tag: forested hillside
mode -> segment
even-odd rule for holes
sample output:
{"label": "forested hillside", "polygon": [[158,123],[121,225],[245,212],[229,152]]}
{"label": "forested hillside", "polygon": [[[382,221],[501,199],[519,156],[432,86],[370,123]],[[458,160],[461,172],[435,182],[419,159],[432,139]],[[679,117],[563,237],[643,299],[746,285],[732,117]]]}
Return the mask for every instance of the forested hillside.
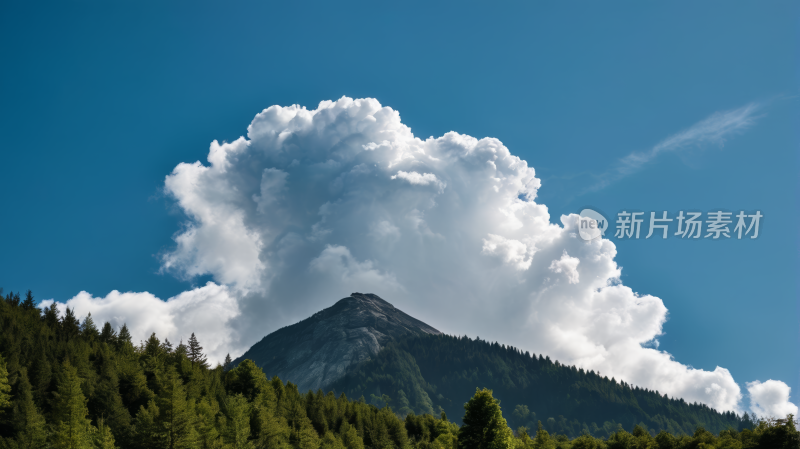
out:
{"label": "forested hillside", "polygon": [[330,387],[351,395],[377,398],[386,394],[391,400],[390,404],[401,413],[434,413],[441,407],[453,420],[460,421],[463,411],[462,405],[473,395],[476,387],[489,387],[502,402],[512,427],[523,426],[534,428],[539,420],[547,431],[575,437],[585,432],[598,437],[606,438],[620,426],[628,430],[640,425],[654,435],[662,429],[674,434],[692,434],[699,425],[715,433],[731,428],[740,429],[754,426],[747,414],[742,418],[730,412],[720,413],[702,404],[690,404],[681,399],[671,399],[657,392],[639,388],[592,372],[561,364],[541,355],[523,353],[514,348],[480,340],[442,335],[416,336],[389,344],[373,360],[361,365]]}
{"label": "forested hillside", "polygon": [[[118,332],[107,323],[98,329],[90,315],[81,321],[68,309],[62,317],[53,306],[43,312],[36,308],[30,291],[24,301],[12,293],[0,299],[0,449],[44,448],[73,449],[180,449],[525,449],[656,448],[660,449],[721,448],[798,448],[798,435],[793,422],[760,422],[754,430],[723,431],[718,437],[699,427],[691,436],[676,437],[664,431],[654,437],[640,426],[629,432],[619,429],[603,440],[585,434],[571,440],[565,435],[552,435],[538,423],[529,422],[536,431],[522,427],[513,433],[491,391],[472,388],[462,426],[447,420],[447,415],[415,414],[399,399],[400,408],[387,407],[388,397],[383,396],[381,407],[331,392],[299,392],[295,385],[275,377],[270,380],[251,360],[243,360],[237,367],[209,366],[196,337],[176,346],[154,335],[136,345],[124,325]],[[408,365],[411,352],[395,347],[379,357],[389,360],[396,354],[405,354]],[[436,394],[433,385],[418,384]],[[465,409],[463,402],[458,408],[460,417]],[[500,370],[490,376],[506,377]]]}
{"label": "forested hillside", "polygon": [[408,447],[410,439],[406,427],[412,423],[415,444],[425,444],[443,432],[457,433],[457,426],[431,418],[404,422],[388,408],[380,409],[361,401],[352,401],[343,395],[317,393],[301,394],[293,383],[284,383],[276,377],[270,380],[249,359],[227,372],[223,366],[209,367],[196,339],[176,346],[153,335],[146,341],[135,345],[125,327],[116,332],[108,323],[99,329],[89,316],[80,323],[70,310],[61,318],[53,306],[41,314],[29,292],[25,300],[10,294],[0,301],[0,448],[120,448],[143,449],[176,448],[362,449],[366,447],[387,449]]}

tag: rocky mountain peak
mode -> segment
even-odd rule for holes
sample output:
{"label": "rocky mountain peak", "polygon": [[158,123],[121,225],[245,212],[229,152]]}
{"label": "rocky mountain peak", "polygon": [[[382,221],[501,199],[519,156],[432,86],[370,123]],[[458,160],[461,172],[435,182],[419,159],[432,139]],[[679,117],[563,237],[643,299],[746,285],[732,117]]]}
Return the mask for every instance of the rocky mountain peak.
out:
{"label": "rocky mountain peak", "polygon": [[438,330],[406,314],[375,294],[354,293],[338,301],[332,306],[319,312],[300,322],[269,334],[234,362],[250,359],[260,366],[268,376],[278,375],[282,379],[296,383],[301,391],[323,388],[342,377],[350,366],[360,363],[374,356],[390,341],[413,335],[426,334],[441,334]]}

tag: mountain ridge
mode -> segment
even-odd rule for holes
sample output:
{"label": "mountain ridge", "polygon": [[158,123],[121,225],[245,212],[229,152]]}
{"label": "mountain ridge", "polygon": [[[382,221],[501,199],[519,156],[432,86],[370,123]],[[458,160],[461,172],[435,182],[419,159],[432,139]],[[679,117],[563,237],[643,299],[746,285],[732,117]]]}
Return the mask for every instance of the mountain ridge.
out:
{"label": "mountain ridge", "polygon": [[270,333],[233,363],[251,358],[270,377],[276,375],[297,385],[300,391],[324,389],[354,397],[362,396],[381,408],[386,397],[398,414],[437,414],[442,410],[459,423],[463,405],[474,393],[476,387],[493,389],[497,397],[515,406],[508,420],[515,425],[535,428],[538,420],[544,422],[547,430],[575,437],[584,432],[606,439],[621,425],[630,430],[637,424],[655,434],[662,429],[676,434],[692,433],[698,425],[718,433],[729,427],[738,428],[748,423],[732,413],[720,413],[702,404],[692,404],[619,381],[602,377],[597,373],[562,364],[545,356],[526,353],[505,345],[443,334],[431,326],[406,314],[375,294],[354,293],[304,320]]}
{"label": "mountain ridge", "polygon": [[302,391],[323,388],[344,376],[348,368],[374,357],[388,342],[414,335],[438,335],[442,333],[429,325],[406,314],[375,294],[355,292],[332,305],[295,324],[287,326],[269,334],[234,361],[234,366],[245,359],[251,359],[270,376],[276,375],[283,379],[290,379]]}

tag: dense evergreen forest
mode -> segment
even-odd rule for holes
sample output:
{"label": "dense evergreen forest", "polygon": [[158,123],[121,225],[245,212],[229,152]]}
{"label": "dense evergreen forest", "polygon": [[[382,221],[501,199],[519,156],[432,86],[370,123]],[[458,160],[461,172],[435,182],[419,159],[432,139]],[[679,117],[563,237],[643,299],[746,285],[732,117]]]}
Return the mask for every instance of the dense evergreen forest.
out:
{"label": "dense evergreen forest", "polygon": [[677,437],[664,431],[653,437],[645,428],[636,426],[631,433],[619,428],[604,439],[585,434],[571,440],[567,435],[547,431],[538,419],[534,427],[511,430],[490,390],[472,391],[473,397],[461,404],[462,426],[448,420],[446,414],[415,414],[397,393],[399,407],[391,407],[392,398],[384,394],[378,407],[363,398],[351,400],[343,393],[301,392],[290,382],[285,383],[276,377],[269,379],[252,361],[246,360],[236,366],[208,366],[199,341],[193,335],[186,344],[175,345],[154,335],[135,345],[125,325],[117,331],[108,323],[98,328],[89,315],[80,321],[69,308],[62,317],[54,307],[39,311],[29,291],[23,301],[18,294],[9,294],[0,300],[0,448],[104,448],[158,449],[163,448],[374,449],[473,449],[706,448],[798,448],[798,433],[792,420],[760,422],[751,430],[723,430],[718,437],[700,427],[691,434]]}
{"label": "dense evergreen forest", "polygon": [[585,433],[606,439],[621,426],[631,432],[637,424],[654,435],[663,429],[675,435],[692,434],[699,425],[715,433],[731,428],[739,430],[754,427],[748,414],[741,418],[732,412],[720,413],[703,404],[690,404],[681,399],[671,399],[657,391],[649,391],[604,377],[597,373],[561,364],[546,357],[524,353],[512,347],[469,338],[443,335],[427,335],[408,338],[388,345],[372,360],[355,368],[342,379],[332,385],[333,389],[350,395],[371,397],[378,406],[382,395],[389,396],[391,403],[400,413],[433,413],[441,409],[458,422],[463,413],[463,404],[471,397],[478,386],[492,389],[495,397],[502,400],[512,427],[525,426],[532,429],[540,419],[549,433],[564,434],[573,438]]}

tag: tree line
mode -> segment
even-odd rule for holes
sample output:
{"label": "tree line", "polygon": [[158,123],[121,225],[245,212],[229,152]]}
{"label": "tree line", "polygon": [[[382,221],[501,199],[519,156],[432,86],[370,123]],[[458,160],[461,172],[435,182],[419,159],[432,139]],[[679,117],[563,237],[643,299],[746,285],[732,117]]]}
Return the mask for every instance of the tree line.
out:
{"label": "tree line", "polygon": [[552,448],[666,448],[729,447],[734,448],[797,447],[794,422],[760,422],[754,429],[741,431],[732,429],[716,435],[702,429],[678,438],[664,431],[656,436],[638,427],[631,433],[619,428],[607,438],[597,438],[587,434],[571,439],[563,434],[551,434],[538,421],[536,432],[523,426],[512,432],[490,390],[478,390],[464,407],[463,426],[448,420],[446,412],[417,414],[412,410],[394,411],[391,397],[382,394],[379,405],[362,397],[352,401],[344,393],[300,392],[294,384],[267,375],[249,359],[236,366],[222,365],[210,366],[195,335],[177,345],[153,335],[136,345],[125,325],[116,331],[108,322],[98,328],[90,314],[80,321],[69,307],[61,317],[54,305],[44,310],[37,309],[30,290],[22,300],[19,294],[9,294],[0,300],[0,448],[129,449],[217,448],[320,449],[529,449]]}
{"label": "tree line", "polygon": [[757,426],[756,418],[746,413],[741,417],[732,412],[719,412],[704,404],[692,403],[602,375],[596,372],[562,364],[543,355],[530,354],[513,347],[472,338],[446,335],[426,335],[412,337],[389,343],[373,359],[350,370],[346,376],[331,385],[333,389],[354,396],[364,395],[380,406],[379,397],[384,394],[394,399],[392,403],[401,413],[437,413],[442,409],[457,423],[463,413],[462,405],[471,397],[478,386],[492,389],[495,396],[508,406],[508,419],[512,427],[536,428],[539,420],[550,434],[561,434],[574,438],[586,433],[599,438],[608,439],[620,426],[630,432],[638,425],[654,436],[663,430],[675,435],[691,435],[699,425],[716,434],[731,427],[738,431]]}

